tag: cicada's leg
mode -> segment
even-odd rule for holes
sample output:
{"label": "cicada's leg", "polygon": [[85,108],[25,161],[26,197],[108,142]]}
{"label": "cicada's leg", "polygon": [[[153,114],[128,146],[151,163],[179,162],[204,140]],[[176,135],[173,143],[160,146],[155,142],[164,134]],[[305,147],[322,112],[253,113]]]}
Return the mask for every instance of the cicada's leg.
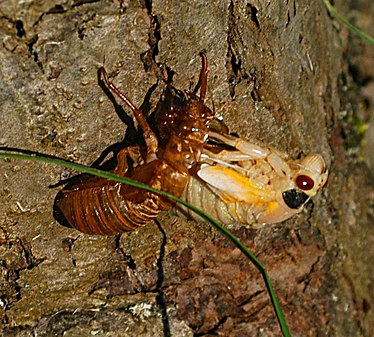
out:
{"label": "cicada's leg", "polygon": [[287,163],[287,162],[283,160],[280,156],[275,153],[271,153],[267,158],[267,160],[270,165],[277,174],[279,176],[286,176],[290,177],[292,173],[291,174],[291,169]]}
{"label": "cicada's leg", "polygon": [[102,66],[101,71],[106,84],[119,98],[125,102],[132,111],[136,120],[143,131],[144,135],[145,142],[147,147],[147,162],[151,161],[157,157],[155,155],[158,151],[158,141],[156,136],[150,127],[146,119],[141,110],[136,107],[113,83],[109,80],[108,75],[104,68]]}
{"label": "cicada's leg", "polygon": [[237,149],[239,151],[232,151],[224,150],[216,154],[208,153],[205,149],[204,154],[209,158],[213,160],[226,162],[227,161],[266,160],[275,172],[280,176],[286,175],[290,176],[291,170],[287,163],[276,151],[269,148],[262,147],[244,140],[227,135],[223,135],[215,132],[209,132],[208,135],[212,138],[220,141]]}
{"label": "cicada's leg", "polygon": [[125,175],[128,169],[128,161],[127,163],[128,158],[130,158],[132,162],[134,167],[138,166],[144,163],[138,146],[132,146],[121,149],[117,155],[117,165],[113,172],[115,174],[123,176]]}
{"label": "cicada's leg", "polygon": [[217,162],[223,161],[226,162],[231,162],[244,161],[253,159],[257,159],[250,155],[242,152],[240,151],[235,151],[223,150],[218,153],[215,153],[210,151],[206,149],[203,149],[202,159],[205,160],[211,160]]}
{"label": "cicada's leg", "polygon": [[[225,135],[214,132],[208,132],[208,136],[211,138],[216,139],[224,143],[233,147],[243,154],[247,155],[247,159],[259,159],[266,158],[270,153],[270,149],[262,147],[244,140],[229,135]],[[234,153],[237,151],[231,152],[233,151],[222,151],[219,153],[223,153],[223,156],[229,156],[230,153]]]}
{"label": "cicada's leg", "polygon": [[201,52],[200,55],[202,58],[202,66],[199,78],[199,80],[192,93],[196,95],[198,90],[199,90],[200,87],[200,101],[204,102],[206,94],[207,82],[207,76],[208,72],[207,65],[207,58],[204,52]]}

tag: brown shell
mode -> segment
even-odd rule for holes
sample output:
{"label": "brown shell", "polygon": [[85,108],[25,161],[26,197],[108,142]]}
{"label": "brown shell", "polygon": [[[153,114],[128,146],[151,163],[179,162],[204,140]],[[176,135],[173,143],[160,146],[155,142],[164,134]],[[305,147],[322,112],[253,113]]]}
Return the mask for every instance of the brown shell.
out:
{"label": "brown shell", "polygon": [[[195,171],[198,165],[201,152],[207,137],[209,125],[223,125],[220,121],[214,118],[214,114],[204,103],[206,89],[207,65],[206,55],[202,54],[202,67],[198,84],[193,92],[180,91],[168,83],[156,110],[155,119],[158,136],[151,129],[142,112],[133,105],[129,99],[123,94],[110,82],[103,67],[102,74],[108,87],[126,103],[133,112],[139,126],[142,130],[146,146],[146,155],[142,157],[140,146],[124,148],[118,155],[117,160],[118,164],[113,172],[167,192],[180,197],[190,177]],[[173,207],[173,202],[166,198],[147,191],[116,182],[96,177],[86,178],[72,185],[68,185],[59,192],[55,199],[54,208],[55,218],[63,224],[77,229],[82,232],[90,234],[110,235],[130,231],[145,224],[156,217],[162,211]],[[195,95],[200,87],[200,96]],[[225,126],[221,127],[226,130]]]}

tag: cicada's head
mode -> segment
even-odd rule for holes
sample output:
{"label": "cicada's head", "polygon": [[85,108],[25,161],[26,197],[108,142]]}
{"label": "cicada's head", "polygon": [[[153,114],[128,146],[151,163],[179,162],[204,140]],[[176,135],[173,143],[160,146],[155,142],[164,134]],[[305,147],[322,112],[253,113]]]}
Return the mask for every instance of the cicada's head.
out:
{"label": "cicada's head", "polygon": [[328,171],[325,163],[321,155],[317,154],[310,154],[300,160],[296,160],[288,163],[289,167],[289,172],[284,176],[273,176],[275,198],[274,202],[269,202],[267,206],[258,214],[257,218],[259,223],[275,223],[285,220],[302,211],[304,206],[317,192],[321,188],[327,183]]}
{"label": "cicada's head", "polygon": [[304,205],[310,198],[316,194],[319,189],[323,187],[327,183],[328,171],[321,155],[313,153],[298,161],[293,162],[290,166],[293,174],[292,177],[294,188],[282,192],[283,199],[287,206],[293,209],[298,209]]}

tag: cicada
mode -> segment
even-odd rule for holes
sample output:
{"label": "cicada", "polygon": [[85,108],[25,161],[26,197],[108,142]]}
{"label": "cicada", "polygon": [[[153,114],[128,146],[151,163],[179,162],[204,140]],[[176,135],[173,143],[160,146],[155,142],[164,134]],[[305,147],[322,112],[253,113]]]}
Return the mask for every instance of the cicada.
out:
{"label": "cicada", "polygon": [[[130,109],[143,135],[145,148],[140,145],[126,147],[117,154],[117,165],[113,172],[182,198],[195,205],[224,223],[238,222],[252,226],[258,224],[280,222],[301,211],[310,198],[326,183],[328,172],[323,158],[318,154],[310,154],[302,159],[296,160],[289,159],[287,155],[270,147],[262,146],[229,135],[227,127],[204,102],[206,93],[208,68],[206,55],[202,53],[202,66],[198,83],[193,91],[181,91],[167,83],[155,113],[155,126],[151,127],[146,117],[109,79],[105,69],[101,67],[101,73],[106,84]],[[68,225],[88,234],[110,235],[133,230],[147,223],[158,216],[160,212],[174,207],[174,203],[166,197],[124,184],[96,177],[86,177],[78,183],[66,186],[57,194],[55,201],[55,214]]]}
{"label": "cicada", "polygon": [[[227,225],[237,222],[257,227],[263,224],[281,222],[302,211],[304,205],[327,183],[328,171],[322,156],[316,153],[310,154],[301,159],[295,160],[290,159],[286,154],[269,147],[260,146],[238,138],[213,132],[208,132],[209,138],[218,140],[227,145],[231,146],[234,150],[223,150],[216,154],[204,148],[200,159],[201,164],[196,176],[190,179],[183,194],[183,199],[204,210],[218,220]],[[189,214],[196,218],[193,213]]]}

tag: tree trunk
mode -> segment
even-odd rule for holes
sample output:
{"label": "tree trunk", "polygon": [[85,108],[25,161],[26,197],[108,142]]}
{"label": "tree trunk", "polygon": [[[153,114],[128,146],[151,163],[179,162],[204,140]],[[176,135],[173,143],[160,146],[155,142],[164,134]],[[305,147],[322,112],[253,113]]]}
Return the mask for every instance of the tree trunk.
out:
{"label": "tree trunk", "polygon": [[[312,152],[322,153],[330,169],[329,184],[302,213],[283,223],[256,230],[248,227],[235,228],[235,233],[266,266],[293,336],[369,336],[374,323],[372,307],[373,295],[370,286],[373,280],[372,251],[374,191],[368,168],[362,159],[360,126],[367,121],[372,101],[363,99],[359,90],[373,55],[365,56],[365,46],[330,17],[322,1],[174,1],[4,1],[0,3],[0,64],[1,84],[0,145],[33,150],[89,165],[123,143],[126,127],[124,114],[116,111],[98,82],[98,68],[104,64],[117,86],[137,105],[150,112],[154,109],[163,87],[160,77],[164,70],[173,73],[173,85],[184,90],[193,88],[198,79],[200,64],[199,52],[205,50],[209,61],[208,103],[242,139],[257,139],[288,153],[293,157]],[[0,253],[1,267],[0,302],[2,336],[281,336],[265,286],[259,273],[241,253],[207,224],[184,220],[171,213],[165,214],[156,222],[134,232],[118,237],[89,236],[59,225],[52,216],[53,199],[58,190],[48,186],[76,173],[53,165],[11,160],[0,160]],[[344,16],[349,13],[348,1],[336,1],[336,7]]]}

